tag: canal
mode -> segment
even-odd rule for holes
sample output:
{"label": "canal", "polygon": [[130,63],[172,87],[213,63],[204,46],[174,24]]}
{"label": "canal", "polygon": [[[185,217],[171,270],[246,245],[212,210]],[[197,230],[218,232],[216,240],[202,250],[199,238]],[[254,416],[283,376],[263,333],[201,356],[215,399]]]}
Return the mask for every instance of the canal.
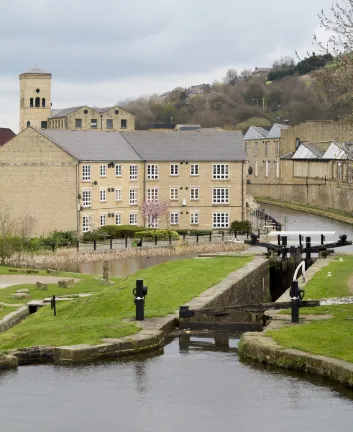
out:
{"label": "canal", "polygon": [[[1,431],[12,432],[36,432],[40,431],[61,432],[137,432],[212,431],[225,430],[283,432],[313,431],[328,432],[338,429],[342,432],[351,431],[353,422],[353,391],[323,379],[263,366],[256,363],[242,361],[237,354],[238,338],[231,338],[229,348],[215,347],[214,340],[192,337],[189,343],[177,338],[172,340],[157,354],[131,359],[82,365],[73,367],[57,365],[23,366],[16,370],[0,373],[0,417]],[[304,229],[336,231],[337,236],[344,233],[353,239],[353,228],[349,225],[310,214],[264,205],[260,207],[276,218],[286,218],[288,231]],[[341,250],[353,250],[350,246]]]}
{"label": "canal", "polygon": [[72,367],[48,365],[20,367],[17,371],[10,371],[0,374],[0,410],[1,432],[37,432],[41,431],[60,432],[162,432],[199,431],[210,432],[222,430],[280,432],[316,431],[329,432],[338,428],[342,432],[351,432],[353,420],[353,392],[323,380],[296,373],[287,373],[252,363],[242,362],[236,354],[237,339],[231,339],[229,348],[215,348],[213,339],[201,339],[194,337],[192,346],[180,345],[177,338],[164,347],[164,354],[129,360],[91,364]]}

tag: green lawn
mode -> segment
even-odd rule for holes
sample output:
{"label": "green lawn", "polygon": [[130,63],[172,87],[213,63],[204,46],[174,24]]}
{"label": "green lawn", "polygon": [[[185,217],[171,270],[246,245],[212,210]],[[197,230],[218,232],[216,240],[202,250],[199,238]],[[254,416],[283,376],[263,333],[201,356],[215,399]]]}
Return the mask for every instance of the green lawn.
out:
{"label": "green lawn", "polygon": [[[285,327],[276,331],[270,331],[265,334],[270,336],[282,346],[286,348],[293,348],[319,355],[322,355],[344,360],[349,362],[353,362],[353,340],[352,336],[353,328],[353,305],[340,305],[301,309],[299,314],[304,315],[310,314],[314,315],[325,314],[329,314],[333,318],[326,320],[312,321],[306,324]],[[305,298],[316,299],[334,297],[349,296],[353,294],[349,286],[349,280],[353,273],[353,257],[343,256],[343,263],[337,259],[317,273],[305,287],[306,293]],[[332,277],[327,276],[328,272],[332,272]]]}
{"label": "green lawn", "polygon": [[95,293],[91,298],[76,300],[66,304],[58,304],[58,310],[57,317],[53,317],[49,307],[44,307],[14,328],[0,335],[0,349],[7,349],[38,345],[49,345],[56,346],[83,343],[94,344],[99,343],[102,338],[116,338],[136,333],[138,329],[133,322],[123,322],[125,318],[133,318],[135,311],[132,290],[135,286],[136,279],[143,279],[149,290],[146,300],[145,317],[162,316],[172,313],[185,303],[219,282],[232,272],[250,262],[252,257],[217,257],[205,259],[189,259],[177,261],[171,261],[139,271],[128,278],[119,280],[118,287],[108,287],[104,291]]}
{"label": "green lawn", "polygon": [[0,320],[4,318],[4,317],[12,312],[14,312],[19,307],[5,306],[0,306]]}

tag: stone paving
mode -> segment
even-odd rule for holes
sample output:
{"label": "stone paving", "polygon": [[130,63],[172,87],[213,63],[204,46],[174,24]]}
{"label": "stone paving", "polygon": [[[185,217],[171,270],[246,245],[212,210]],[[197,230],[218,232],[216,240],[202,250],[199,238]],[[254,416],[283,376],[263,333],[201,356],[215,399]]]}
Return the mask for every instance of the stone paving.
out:
{"label": "stone paving", "polygon": [[[36,284],[36,282],[45,283],[57,283],[58,281],[71,279],[73,278],[58,277],[54,276],[30,275],[0,275],[0,289],[6,288],[10,286],[26,284]],[[80,279],[74,279],[75,283]]]}

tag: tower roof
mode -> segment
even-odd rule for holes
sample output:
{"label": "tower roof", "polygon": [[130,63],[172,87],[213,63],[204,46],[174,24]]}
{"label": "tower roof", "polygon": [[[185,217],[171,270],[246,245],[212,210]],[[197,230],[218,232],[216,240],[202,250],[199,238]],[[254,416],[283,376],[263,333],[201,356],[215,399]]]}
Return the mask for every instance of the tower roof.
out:
{"label": "tower roof", "polygon": [[33,68],[31,68],[25,72],[21,73],[20,76],[20,77],[27,74],[31,74],[46,75],[50,75],[51,77],[51,73],[47,72],[43,69],[35,67]]}

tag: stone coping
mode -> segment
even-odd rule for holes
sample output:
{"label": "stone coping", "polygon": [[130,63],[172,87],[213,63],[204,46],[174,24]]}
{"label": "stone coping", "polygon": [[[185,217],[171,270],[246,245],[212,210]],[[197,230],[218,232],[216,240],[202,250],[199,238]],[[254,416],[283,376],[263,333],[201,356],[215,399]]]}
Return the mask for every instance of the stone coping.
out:
{"label": "stone coping", "polygon": [[[322,376],[336,381],[349,387],[353,387],[353,364],[345,361],[298,350],[284,348],[265,333],[270,330],[277,330],[285,326],[292,325],[288,316],[284,315],[279,315],[279,311],[269,311],[265,313],[272,315],[272,320],[268,326],[260,333],[244,333],[239,344],[239,352],[242,356],[265,363],[288,369],[292,369]],[[310,267],[306,273],[306,282],[300,285],[302,289],[307,284],[318,271],[327,266],[336,258],[331,257],[326,259],[318,260]],[[305,315],[300,317],[301,321],[305,323],[313,320],[324,319],[330,319],[331,317],[327,315],[319,316],[309,316]],[[289,288],[277,301],[279,302],[290,301],[289,292]],[[306,297],[310,298],[310,294],[306,293]]]}
{"label": "stone coping", "polygon": [[[164,346],[165,342],[166,336],[178,326],[178,315],[179,311],[164,317],[158,317],[139,322],[132,320],[141,330],[137,334],[116,339],[104,339],[101,344],[97,345],[79,344],[79,345],[55,347],[49,346],[38,346],[8,350],[7,354],[17,359],[19,365],[31,364],[47,362],[66,363],[73,363],[91,361],[106,358],[118,358],[124,356],[134,355],[144,352],[156,350]],[[196,298],[187,303],[191,308],[195,309],[204,307],[211,301],[229,289],[236,282],[242,279],[267,261],[265,258],[257,258],[229,275],[221,282],[205,291]]]}

